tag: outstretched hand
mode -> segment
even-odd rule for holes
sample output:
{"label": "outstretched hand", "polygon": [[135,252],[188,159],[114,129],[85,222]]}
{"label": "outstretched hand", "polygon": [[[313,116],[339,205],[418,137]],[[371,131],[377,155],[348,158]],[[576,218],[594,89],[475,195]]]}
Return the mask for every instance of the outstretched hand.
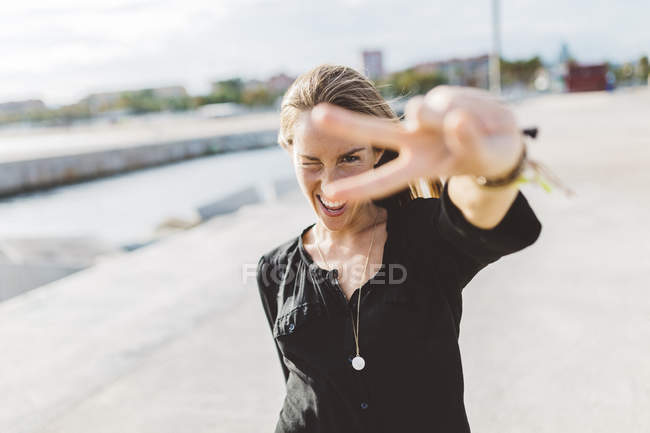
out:
{"label": "outstretched hand", "polygon": [[389,195],[407,186],[408,182],[421,177],[430,178],[441,176],[468,175],[482,175],[489,178],[504,175],[516,165],[523,149],[523,145],[517,123],[511,111],[486,91],[474,88],[447,86],[438,86],[423,96],[413,97],[407,104],[403,123],[355,112],[327,103],[318,104],[311,112],[311,120],[315,126],[332,135],[355,142],[396,150],[400,154],[397,158],[377,168],[358,175],[341,179],[328,185],[325,192],[333,200],[375,199]]}

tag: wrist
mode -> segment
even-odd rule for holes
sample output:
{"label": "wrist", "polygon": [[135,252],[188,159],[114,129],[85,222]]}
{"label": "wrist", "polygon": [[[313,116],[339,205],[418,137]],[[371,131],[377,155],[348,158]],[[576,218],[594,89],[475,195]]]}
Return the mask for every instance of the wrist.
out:
{"label": "wrist", "polygon": [[516,182],[520,177],[526,164],[527,158],[526,142],[522,139],[520,142],[519,150],[517,159],[513,165],[510,165],[504,169],[500,169],[493,171],[488,174],[473,176],[475,182],[480,186],[490,188],[510,186]]}

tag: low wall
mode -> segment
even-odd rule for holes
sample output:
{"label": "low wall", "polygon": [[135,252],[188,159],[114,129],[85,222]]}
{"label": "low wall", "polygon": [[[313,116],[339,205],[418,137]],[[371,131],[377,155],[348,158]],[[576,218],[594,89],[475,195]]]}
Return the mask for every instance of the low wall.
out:
{"label": "low wall", "polygon": [[0,196],[7,196],[91,179],[211,154],[272,146],[276,145],[277,129],[214,136],[135,145],[130,147],[105,149],[95,151],[16,161],[0,162]]}

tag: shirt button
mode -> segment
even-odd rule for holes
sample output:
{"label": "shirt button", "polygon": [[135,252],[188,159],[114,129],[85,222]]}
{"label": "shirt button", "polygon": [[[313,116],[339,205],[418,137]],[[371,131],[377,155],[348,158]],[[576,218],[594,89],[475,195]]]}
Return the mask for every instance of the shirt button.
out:
{"label": "shirt button", "polygon": [[292,332],[294,329],[295,328],[295,324],[294,323],[290,323],[289,326],[289,332]]}
{"label": "shirt button", "polygon": [[368,405],[366,402],[362,402],[360,406],[361,406],[362,409],[366,409],[368,406]]}

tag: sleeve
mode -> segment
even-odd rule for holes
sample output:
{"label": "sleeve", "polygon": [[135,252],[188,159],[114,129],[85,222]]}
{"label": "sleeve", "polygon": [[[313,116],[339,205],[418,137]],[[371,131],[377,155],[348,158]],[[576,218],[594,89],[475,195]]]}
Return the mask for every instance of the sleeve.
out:
{"label": "sleeve", "polygon": [[504,217],[496,226],[490,229],[484,229],[473,225],[465,218],[462,212],[450,199],[448,189],[448,182],[445,182],[440,200],[438,215],[434,216],[440,237],[445,240],[454,259],[458,266],[457,271],[461,289],[484,267],[504,256],[521,250],[532,244],[538,239],[542,227],[540,222],[520,190]]}
{"label": "sleeve", "polygon": [[[257,283],[262,305],[272,334],[277,312],[277,305],[274,301],[274,297],[277,293],[277,289],[272,284],[270,264],[265,259],[263,255],[259,260],[257,268]],[[283,360],[283,355],[275,339],[273,339],[283,372],[285,383],[288,381],[289,372]]]}

